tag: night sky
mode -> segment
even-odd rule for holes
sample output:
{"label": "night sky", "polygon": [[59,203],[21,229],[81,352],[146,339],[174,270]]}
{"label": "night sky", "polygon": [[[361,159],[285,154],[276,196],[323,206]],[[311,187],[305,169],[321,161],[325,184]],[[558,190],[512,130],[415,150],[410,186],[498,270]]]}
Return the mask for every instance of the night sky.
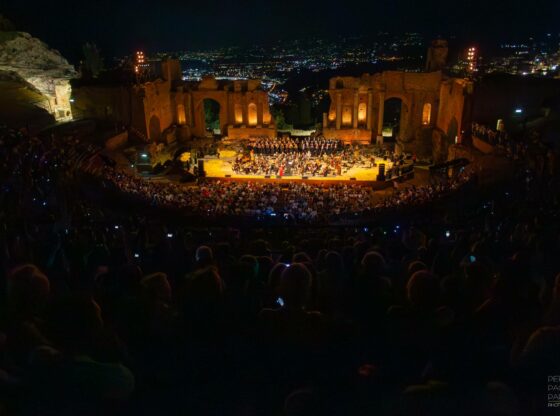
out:
{"label": "night sky", "polygon": [[396,32],[418,31],[428,36],[442,35],[446,37],[453,35],[468,41],[485,42],[517,39],[530,34],[560,33],[560,0],[460,0],[456,1],[382,0],[355,1],[341,0],[286,0],[282,1],[252,0],[199,0],[195,1],[95,0],[86,1],[0,0],[0,12],[14,22],[20,30],[29,32],[42,39],[72,60],[80,56],[80,45],[89,40],[98,44],[106,56],[125,54],[140,48],[148,52],[196,49],[226,45],[248,45],[270,41],[307,36],[334,37],[344,35],[372,35],[381,30]]}

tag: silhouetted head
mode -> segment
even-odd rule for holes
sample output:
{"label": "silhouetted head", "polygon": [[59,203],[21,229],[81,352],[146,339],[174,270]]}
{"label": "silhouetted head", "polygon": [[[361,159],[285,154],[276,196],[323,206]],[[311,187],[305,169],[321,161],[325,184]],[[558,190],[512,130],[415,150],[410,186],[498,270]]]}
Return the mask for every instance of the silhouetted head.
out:
{"label": "silhouetted head", "polygon": [[171,291],[171,287],[166,274],[159,272],[145,276],[140,283],[143,291],[147,298],[151,300],[155,300],[165,302],[170,302],[172,296]]}
{"label": "silhouetted head", "polygon": [[8,273],[6,290],[7,302],[12,312],[19,316],[26,317],[31,317],[43,307],[47,301],[50,291],[50,286],[48,278],[35,266],[31,264],[26,264],[13,269]]}
{"label": "silhouetted head", "polygon": [[370,251],[365,254],[362,259],[361,264],[364,277],[378,277],[384,273],[386,267],[386,263],[383,256],[379,253],[375,251]]}
{"label": "silhouetted head", "polygon": [[191,299],[197,300],[210,300],[220,298],[223,293],[223,285],[222,280],[216,268],[214,267],[205,267],[207,268],[197,270],[188,281],[188,294]]}
{"label": "silhouetted head", "polygon": [[304,307],[309,296],[312,280],[312,276],[306,266],[300,263],[295,263],[283,270],[280,281],[280,293],[285,302],[285,306],[293,308],[302,308]]}
{"label": "silhouetted head", "polygon": [[209,265],[213,260],[213,253],[211,248],[203,245],[198,247],[195,254],[195,261],[201,265]]}
{"label": "silhouetted head", "polygon": [[418,271],[413,274],[408,281],[406,289],[407,289],[407,295],[408,299],[413,306],[423,309],[435,308],[439,300],[440,291],[439,282],[433,274],[427,271]]}
{"label": "silhouetted head", "polygon": [[311,259],[307,253],[303,252],[298,252],[293,255],[292,260],[293,263],[310,263],[311,261]]}
{"label": "silhouetted head", "polygon": [[425,263],[417,260],[416,261],[412,261],[409,265],[407,270],[408,274],[408,276],[412,276],[415,272],[425,270],[427,272],[428,268]]}
{"label": "silhouetted head", "polygon": [[284,263],[276,263],[270,271],[268,277],[268,284],[270,288],[277,289],[280,285],[281,278],[282,274],[287,267],[288,266]]}
{"label": "silhouetted head", "polygon": [[255,256],[249,255],[243,255],[239,260],[239,264],[243,266],[243,268],[247,274],[246,278],[252,281],[257,277],[259,270],[259,264],[258,260]]}
{"label": "silhouetted head", "polygon": [[340,272],[343,270],[344,266],[342,257],[338,252],[334,251],[329,251],[325,256],[325,265],[327,270],[333,272]]}

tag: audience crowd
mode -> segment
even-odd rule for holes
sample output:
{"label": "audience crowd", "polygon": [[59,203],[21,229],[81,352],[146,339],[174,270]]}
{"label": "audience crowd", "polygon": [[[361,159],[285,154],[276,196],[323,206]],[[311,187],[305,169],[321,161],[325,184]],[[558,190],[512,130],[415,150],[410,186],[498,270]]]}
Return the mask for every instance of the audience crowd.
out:
{"label": "audience crowd", "polygon": [[[547,414],[549,376],[560,373],[560,343],[559,188],[557,180],[541,181],[523,171],[505,192],[499,191],[481,205],[475,200],[457,210],[427,218],[423,215],[363,227],[205,228],[159,216],[98,204],[74,191],[71,169],[48,168],[61,163],[93,171],[121,186],[123,191],[147,197],[157,185],[117,173],[91,158],[96,149],[75,138],[32,140],[20,133],[0,128],[2,165],[0,241],[2,251],[0,324],[0,412],[4,414],[49,415],[145,414],[286,415],[536,415]],[[255,184],[200,185],[200,207],[234,205],[237,198],[252,198],[263,209],[277,197],[275,185],[251,192]],[[279,207],[310,191],[307,203],[328,205],[346,193],[349,202],[370,198],[356,188],[294,187]],[[445,186],[401,190],[383,204],[388,207],[427,201],[460,186],[462,179]],[[171,191],[156,189],[156,204],[164,203]],[[209,202],[219,191],[231,196]],[[27,200],[29,195],[37,195],[37,204]],[[69,148],[80,149],[67,159]],[[187,204],[194,195],[182,195]]]}
{"label": "audience crowd", "polygon": [[367,186],[339,184],[328,186],[311,185],[304,183],[287,183],[282,185],[264,182],[243,182],[212,180],[199,182],[198,186],[186,186],[173,183],[150,181],[131,174],[122,173],[111,168],[104,167],[101,177],[113,185],[117,190],[153,205],[176,209],[184,209],[186,213],[199,215],[205,217],[239,217],[264,215],[273,216],[280,216],[305,222],[324,222],[339,216],[366,214],[372,210],[372,191]]}
{"label": "audience crowd", "polygon": [[164,182],[146,180],[135,175],[123,173],[112,168],[104,167],[100,176],[124,195],[134,197],[150,205],[169,208],[175,210],[184,210],[185,214],[198,215],[202,217],[238,217],[281,216],[286,219],[295,220],[299,223],[318,223],[327,224],[340,219],[362,219],[374,217],[379,214],[407,206],[428,204],[457,190],[467,183],[473,181],[473,176],[463,173],[445,183],[409,187],[398,191],[376,203],[373,202],[373,191],[365,185],[338,184],[310,184],[303,182],[294,182],[282,184],[263,182],[244,182],[212,180],[201,182],[196,186],[187,186]]}
{"label": "audience crowd", "polygon": [[[258,216],[279,217],[302,222],[325,223],[342,218],[368,217],[380,212],[403,206],[404,199],[411,201],[414,194],[420,196],[414,204],[430,202],[428,196],[433,199],[443,196],[471,179],[467,174],[460,175],[444,185],[427,185],[396,193],[386,200],[373,204],[373,192],[369,187],[356,184],[329,184],[245,182],[202,180],[195,186],[162,181],[152,181],[115,167],[115,163],[101,154],[100,148],[81,138],[66,134],[57,137],[53,134],[38,138],[29,138],[24,133],[7,130],[3,135],[3,175],[11,179],[7,182],[14,188],[26,189],[19,196],[18,204],[32,207],[49,204],[50,200],[69,198],[66,183],[75,182],[76,176],[85,174],[98,180],[106,187],[116,190],[124,197],[129,197],[151,206],[182,210],[185,214],[212,217]],[[365,158],[360,152],[351,151],[348,160],[358,163],[358,158]],[[403,163],[402,159],[396,163]]]}
{"label": "audience crowd", "polygon": [[558,160],[558,149],[555,149],[554,140],[543,141],[541,133],[535,130],[528,130],[521,133],[514,137],[509,135],[505,130],[501,131],[493,130],[481,124],[476,123],[472,123],[471,130],[472,136],[491,144],[495,149],[497,153],[504,155],[513,160],[519,164],[524,164],[531,168],[538,176],[555,176],[559,173]]}
{"label": "audience crowd", "polygon": [[479,123],[473,122],[471,126],[471,133],[478,138],[487,142],[493,145],[497,145],[498,144],[503,145],[507,143],[510,138],[508,133],[504,130],[495,130],[484,125]]}

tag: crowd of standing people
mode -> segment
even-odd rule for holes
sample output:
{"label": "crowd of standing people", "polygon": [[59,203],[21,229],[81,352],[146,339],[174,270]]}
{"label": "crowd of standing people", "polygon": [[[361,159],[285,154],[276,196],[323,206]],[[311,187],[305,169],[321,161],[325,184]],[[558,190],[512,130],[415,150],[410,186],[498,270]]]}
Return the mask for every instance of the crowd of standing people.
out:
{"label": "crowd of standing people", "polygon": [[247,147],[249,151],[252,151],[256,154],[260,154],[273,155],[277,153],[308,153],[312,156],[321,156],[324,154],[332,154],[340,151],[344,148],[341,140],[329,139],[322,137],[305,137],[301,138],[295,137],[288,137],[270,138],[256,138],[249,140]]}

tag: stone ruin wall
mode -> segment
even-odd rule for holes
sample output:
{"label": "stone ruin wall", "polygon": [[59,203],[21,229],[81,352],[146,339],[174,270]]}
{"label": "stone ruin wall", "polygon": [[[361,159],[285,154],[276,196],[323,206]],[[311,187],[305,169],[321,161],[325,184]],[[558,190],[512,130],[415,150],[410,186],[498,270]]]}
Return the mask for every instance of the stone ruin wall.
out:
{"label": "stone ruin wall", "polygon": [[[367,143],[376,142],[382,135],[385,104],[390,98],[398,98],[402,101],[397,145],[400,150],[415,153],[421,157],[431,157],[437,160],[446,158],[447,147],[455,141],[455,136],[460,137],[466,96],[472,93],[472,84],[467,80],[445,77],[440,71],[425,73],[411,73],[399,71],[387,71],[379,74],[365,74],[361,77],[336,77],[331,79],[329,85],[329,94],[331,101],[328,113],[323,115],[323,134],[327,137],[340,139],[346,142],[355,142]],[[429,116],[426,120],[424,110],[428,104]],[[449,139],[449,133],[453,133],[453,138]],[[449,127],[456,124],[456,128]]]}
{"label": "stone ruin wall", "polygon": [[75,70],[61,55],[58,51],[49,48],[45,43],[25,32],[3,31],[0,38],[0,72],[11,74],[22,80],[45,97],[45,101],[36,104],[51,113],[57,121],[64,121],[72,119],[71,99],[72,91],[70,84],[70,79],[76,76]]}

